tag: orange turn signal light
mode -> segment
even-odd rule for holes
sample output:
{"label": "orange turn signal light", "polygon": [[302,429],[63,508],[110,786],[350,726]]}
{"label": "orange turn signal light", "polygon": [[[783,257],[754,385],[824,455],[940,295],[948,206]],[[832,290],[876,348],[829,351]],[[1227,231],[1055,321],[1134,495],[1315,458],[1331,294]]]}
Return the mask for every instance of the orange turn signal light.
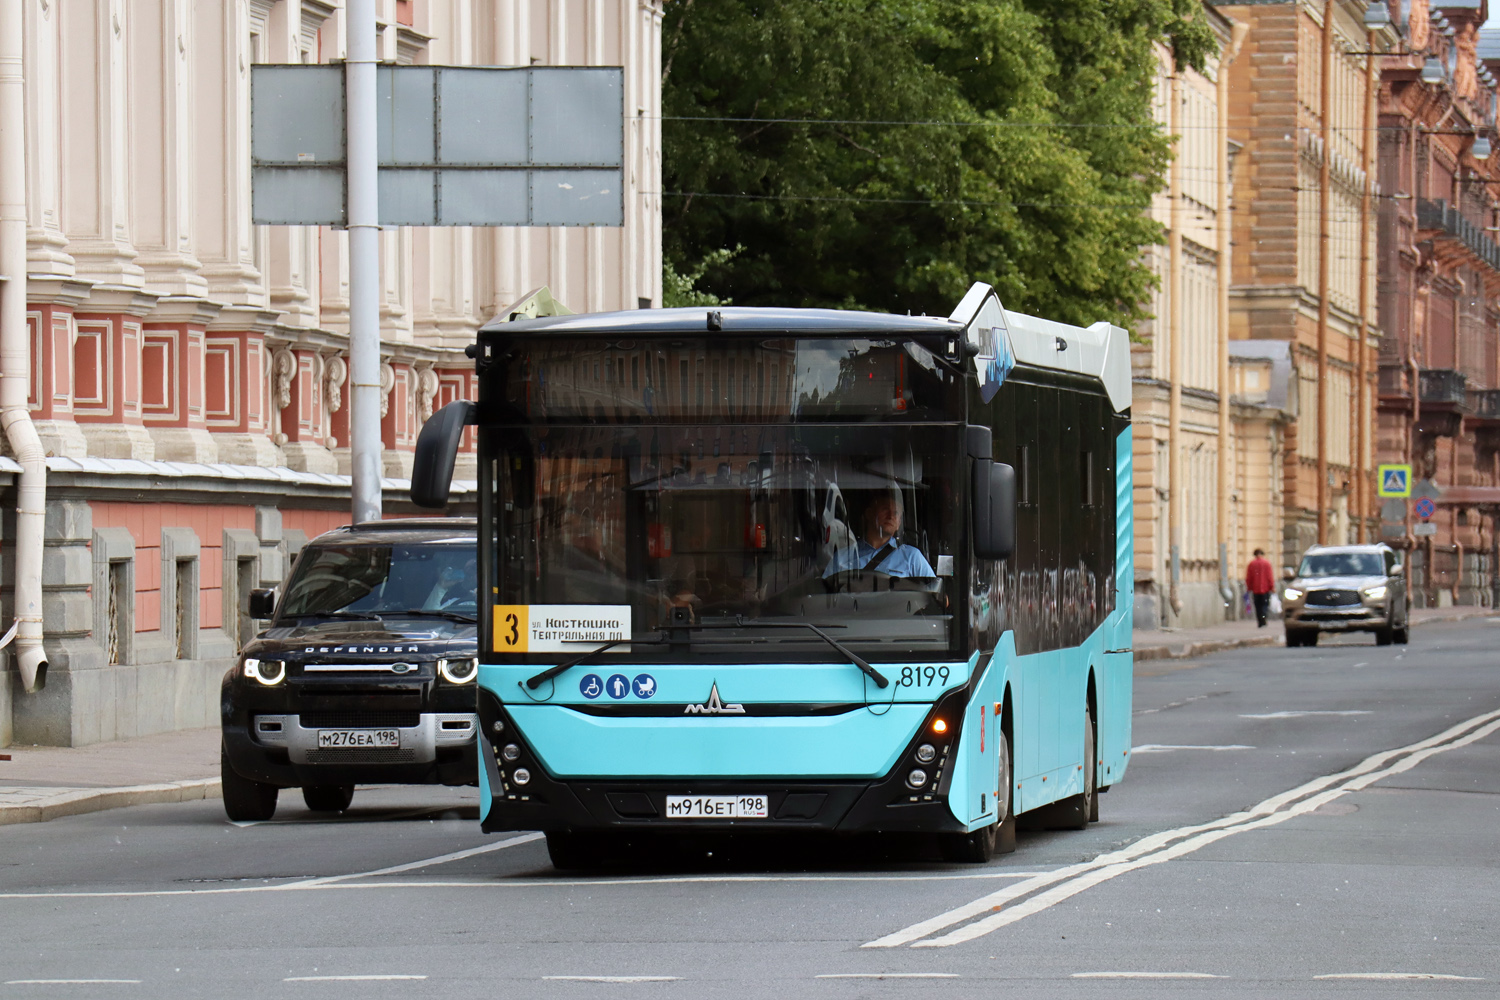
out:
{"label": "orange turn signal light", "polygon": [[932,728],[935,733],[942,734],[946,732],[948,727],[947,722],[941,719],[938,719],[934,721]]}

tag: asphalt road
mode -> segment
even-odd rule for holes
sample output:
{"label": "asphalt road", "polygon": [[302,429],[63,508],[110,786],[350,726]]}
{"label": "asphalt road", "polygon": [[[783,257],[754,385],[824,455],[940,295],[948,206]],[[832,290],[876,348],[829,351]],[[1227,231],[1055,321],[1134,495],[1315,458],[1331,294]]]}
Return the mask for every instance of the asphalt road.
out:
{"label": "asphalt road", "polygon": [[1410,647],[1378,647],[1362,635],[1307,649],[1267,648],[1137,666],[1134,757],[1127,780],[1101,799],[1102,822],[1083,832],[1022,835],[1018,851],[979,868],[944,864],[916,843],[793,840],[680,844],[602,875],[558,877],[538,837],[479,835],[474,790],[362,789],[341,820],[315,820],[291,792],[272,823],[232,826],[215,801],[123,809],[0,830],[0,997],[284,997],[962,997],[1009,994],[1028,997],[1495,996],[1500,990],[1500,619],[1414,629]]}

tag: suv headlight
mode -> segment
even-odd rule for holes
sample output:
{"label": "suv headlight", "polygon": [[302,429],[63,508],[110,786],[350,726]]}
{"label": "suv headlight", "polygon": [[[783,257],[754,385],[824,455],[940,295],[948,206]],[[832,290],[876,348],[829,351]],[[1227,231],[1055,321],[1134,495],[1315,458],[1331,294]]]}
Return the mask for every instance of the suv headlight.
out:
{"label": "suv headlight", "polygon": [[463,658],[461,659],[438,659],[437,665],[438,672],[443,679],[454,684],[466,684],[474,681],[477,676],[478,663],[477,658]]}
{"label": "suv headlight", "polygon": [[286,677],[285,661],[275,660],[263,660],[246,656],[242,662],[242,672],[244,677],[252,679],[266,686],[274,686],[280,684]]}
{"label": "suv headlight", "polygon": [[1283,599],[1286,601],[1293,601],[1300,600],[1303,596],[1304,592],[1299,589],[1288,587],[1283,591]]}
{"label": "suv headlight", "polygon": [[1368,600],[1376,601],[1383,600],[1387,593],[1387,589],[1386,585],[1378,585],[1366,589],[1362,591],[1363,596]]}

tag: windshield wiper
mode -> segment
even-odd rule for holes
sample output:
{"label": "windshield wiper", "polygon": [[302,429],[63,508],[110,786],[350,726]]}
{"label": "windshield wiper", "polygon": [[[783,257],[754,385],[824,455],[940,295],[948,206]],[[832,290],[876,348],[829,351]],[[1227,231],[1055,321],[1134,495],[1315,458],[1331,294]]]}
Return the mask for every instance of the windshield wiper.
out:
{"label": "windshield wiper", "polygon": [[[684,625],[660,626],[652,630],[658,634],[657,639],[633,641],[639,645],[661,645],[670,643],[662,634],[681,629],[703,631],[746,627],[804,629],[811,631],[852,664],[876,682],[878,688],[885,689],[890,680],[869,663],[812,623],[788,622],[765,622],[736,616],[734,621]],[[616,645],[633,642],[627,638],[602,644],[579,656],[549,668],[528,679],[525,684],[532,689]],[[752,644],[763,641],[752,637],[736,637],[713,641]],[[825,627],[842,628],[847,626],[832,625]]]}
{"label": "windshield wiper", "polygon": [[473,616],[441,610],[415,609],[405,609],[398,611],[384,611],[383,614],[394,617],[401,616],[426,616],[439,617],[463,623],[474,623],[478,620]]}
{"label": "windshield wiper", "polygon": [[[734,621],[703,624],[691,627],[705,629],[740,628],[744,627],[767,628],[808,629],[842,656],[848,658],[851,663],[876,682],[878,688],[883,689],[889,685],[889,680],[868,662],[823,631],[823,627],[840,628],[848,627],[843,625],[827,625],[821,627],[812,623],[802,622],[769,622],[736,616]],[[748,641],[754,641],[746,637]]]}
{"label": "windshield wiper", "polygon": [[629,643],[644,645],[662,645],[665,641],[659,637],[651,640],[632,639],[621,639],[604,643],[576,657],[551,667],[526,680],[525,685],[534,690],[543,683],[586,661],[596,655],[617,645]]}

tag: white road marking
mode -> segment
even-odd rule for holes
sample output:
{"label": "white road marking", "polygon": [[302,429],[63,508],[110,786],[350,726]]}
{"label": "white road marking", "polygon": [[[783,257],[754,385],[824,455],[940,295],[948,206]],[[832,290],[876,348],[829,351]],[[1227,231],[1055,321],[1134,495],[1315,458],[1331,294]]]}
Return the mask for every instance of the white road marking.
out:
{"label": "white road marking", "polygon": [[138,984],[143,981],[136,979],[22,979],[6,981],[4,985],[83,984]]}
{"label": "white road marking", "polygon": [[438,865],[540,840],[545,836],[541,833],[530,833],[489,844],[423,860],[360,873],[311,879],[299,882],[286,883],[272,888],[291,889],[328,885],[349,880],[382,876]]}
{"label": "white road marking", "polygon": [[[1374,782],[1405,771],[1435,754],[1470,744],[1500,729],[1500,710],[1468,719],[1434,736],[1407,746],[1374,754],[1348,770],[1324,776],[1267,799],[1248,810],[1205,823],[1156,833],[1116,852],[1028,879],[870,942],[862,947],[945,947],[969,941],[1041,911],[1091,887],[1137,869],[1186,855],[1232,834],[1271,826],[1310,812],[1350,792],[1362,790]],[[919,940],[958,923],[964,925],[937,939]],[[1006,905],[1030,896],[1012,907]]]}
{"label": "white road marking", "polygon": [[[337,876],[275,885],[240,886],[206,889],[85,891],[38,893],[0,893],[0,899],[121,898],[285,891],[410,889],[415,888],[472,888],[516,890],[543,887],[593,887],[693,883],[777,882],[907,882],[1029,879],[1043,873],[1033,871],[996,871],[972,873],[948,873],[925,875],[832,875],[826,876],[798,875],[790,876],[768,875],[681,876],[603,879],[447,880],[353,883],[338,880],[366,877],[362,875]],[[417,867],[432,863],[428,861],[412,863]],[[501,845],[489,845],[495,850]]]}
{"label": "white road marking", "polygon": [[1329,974],[1314,976],[1313,979],[1324,980],[1351,979],[1356,980],[1443,980],[1484,981],[1482,977],[1471,977],[1447,974],[1425,973],[1345,973],[1343,974]]}
{"label": "white road marking", "polygon": [[1132,747],[1131,753],[1138,754],[1160,753],[1187,750],[1212,751],[1252,750],[1256,747],[1245,745],[1171,745],[1148,744]]}
{"label": "white road marking", "polygon": [[879,980],[892,979],[919,979],[960,978],[959,974],[947,973],[846,973],[844,974],[820,974],[813,977],[819,979],[875,979]]}
{"label": "white road marking", "polygon": [[545,981],[569,981],[607,983],[612,984],[662,982],[680,981],[680,977],[667,976],[578,976],[558,975],[560,976],[546,976],[540,977]]}
{"label": "white road marking", "polygon": [[1105,972],[1083,972],[1071,974],[1071,978],[1099,979],[1193,979],[1228,978],[1220,975],[1192,972],[1153,972],[1131,971],[1107,971]]}
{"label": "white road marking", "polygon": [[1281,719],[1315,716],[1353,716],[1373,714],[1372,712],[1365,710],[1291,710],[1260,714],[1240,714],[1241,718],[1258,720]]}
{"label": "white road marking", "polygon": [[283,982],[362,981],[397,981],[424,980],[429,978],[425,975],[407,975],[393,974],[391,975],[333,975],[293,977],[283,978]]}

